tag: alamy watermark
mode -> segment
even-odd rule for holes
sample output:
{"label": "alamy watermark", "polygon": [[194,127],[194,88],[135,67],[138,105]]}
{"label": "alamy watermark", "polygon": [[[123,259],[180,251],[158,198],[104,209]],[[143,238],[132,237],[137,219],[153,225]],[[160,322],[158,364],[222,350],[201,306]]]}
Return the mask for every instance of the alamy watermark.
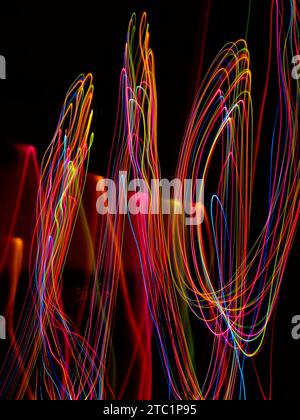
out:
{"label": "alamy watermark", "polygon": [[[198,225],[202,223],[204,219],[204,183],[202,179],[198,179],[194,181],[186,178],[183,182],[179,179],[174,179],[170,181],[166,179],[152,179],[148,185],[144,179],[134,179],[128,182],[127,171],[119,171],[118,185],[111,179],[100,179],[96,186],[96,190],[102,193],[97,200],[96,207],[98,213],[102,215],[109,214],[129,214],[136,215],[140,214],[144,215],[149,214],[185,214],[185,225]],[[129,197],[128,193],[132,193]]]}
{"label": "alamy watermark", "polygon": [[0,55],[0,79],[6,79],[6,60],[4,56]]}
{"label": "alamy watermark", "polygon": [[292,58],[292,64],[294,64],[294,66],[292,70],[292,75],[293,79],[298,80],[300,79],[300,55],[297,55]]}
{"label": "alamy watermark", "polygon": [[300,315],[295,315],[292,319],[292,325],[294,326],[292,330],[292,338],[295,340],[299,340],[300,338]]}
{"label": "alamy watermark", "polygon": [[6,339],[6,321],[4,317],[2,316],[0,316],[0,339],[2,340]]}

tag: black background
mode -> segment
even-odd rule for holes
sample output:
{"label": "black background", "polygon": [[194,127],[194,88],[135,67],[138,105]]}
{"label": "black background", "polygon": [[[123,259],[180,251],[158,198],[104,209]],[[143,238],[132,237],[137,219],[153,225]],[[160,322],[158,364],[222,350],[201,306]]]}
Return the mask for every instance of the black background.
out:
{"label": "black background", "polygon": [[[150,25],[151,46],[155,53],[159,111],[158,122],[159,150],[163,175],[170,178],[174,172],[181,141],[199,78],[199,61],[204,56],[202,74],[225,43],[244,37],[249,5],[248,1],[229,0],[167,1],[129,0],[91,3],[86,1],[78,5],[70,4],[65,10],[49,2],[40,2],[38,7],[27,4],[12,4],[9,9],[0,11],[0,54],[5,56],[7,61],[7,80],[0,83],[0,142],[3,154],[5,145],[15,143],[33,144],[41,157],[50,141],[55,129],[64,95],[74,79],[82,72],[92,72],[95,79],[95,115],[93,127],[96,134],[92,152],[90,171],[100,174],[106,172],[106,164],[111,144],[116,112],[119,75],[122,65],[127,26],[132,12],[147,12]],[[274,352],[273,399],[297,399],[300,387],[300,343],[291,339],[291,318],[300,313],[299,238],[298,232],[284,278],[276,313]],[[253,103],[256,110],[261,98],[268,47],[270,0],[254,0],[252,4],[248,39],[253,77]],[[268,383],[268,352],[263,352],[258,358],[258,364]],[[265,158],[270,145],[266,139],[265,150]],[[204,29],[207,22],[208,28],[206,39]]]}

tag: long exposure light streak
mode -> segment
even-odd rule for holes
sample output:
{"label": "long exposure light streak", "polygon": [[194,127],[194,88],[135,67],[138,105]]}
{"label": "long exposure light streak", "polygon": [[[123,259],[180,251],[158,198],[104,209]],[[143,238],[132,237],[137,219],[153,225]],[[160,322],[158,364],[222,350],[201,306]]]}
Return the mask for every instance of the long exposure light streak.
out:
{"label": "long exposure light streak", "polygon": [[[300,218],[299,89],[292,87],[291,58],[299,55],[299,12],[296,1],[271,0],[269,45],[264,87],[258,109],[253,106],[251,62],[247,41],[243,39],[227,43],[218,53],[198,86],[178,155],[175,177],[183,183],[188,179],[194,181],[190,205],[199,207],[204,216],[203,223],[186,225],[185,216],[175,211],[166,216],[152,191],[152,180],[163,179],[164,168],[159,159],[158,104],[154,54],[150,46],[150,36],[146,12],[138,21],[135,14],[130,19],[120,80],[115,130],[106,175],[121,187],[116,202],[119,211],[100,215],[96,214],[96,198],[104,178],[87,173],[94,136],[91,129],[93,115],[92,106],[94,89],[92,75],[80,75],[68,91],[54,136],[39,166],[33,149],[24,146],[22,152],[26,157],[13,215],[10,219],[9,229],[1,239],[0,273],[8,272],[10,288],[6,307],[7,333],[10,345],[0,372],[0,398],[29,399],[121,399],[125,396],[135,399],[151,399],[155,385],[153,347],[157,346],[166,383],[168,397],[178,399],[247,399],[247,369],[253,369],[258,395],[264,399],[272,399],[272,344],[270,348],[269,384],[261,380],[256,358],[272,334],[273,322],[281,286]],[[16,228],[20,215],[18,211],[30,158],[34,161],[36,188],[34,226],[31,238],[19,237]],[[148,192],[134,194],[140,207],[146,199],[161,210],[155,214],[130,214],[124,210],[125,185],[137,177],[145,183]],[[67,285],[66,268],[68,264],[82,268],[82,287],[81,299],[74,302],[70,312],[64,296]],[[28,272],[25,299],[20,311],[15,309],[20,279],[25,266]],[[196,201],[196,182],[199,178],[204,180],[206,199],[204,204]],[[268,107],[270,94],[278,98],[274,114]],[[267,170],[267,182],[261,182],[261,165]],[[174,210],[180,203],[172,196],[169,204]],[[24,264],[27,242],[29,246],[28,264]],[[272,120],[272,132],[267,131],[265,123]],[[118,340],[120,325],[127,331]],[[95,200],[89,205],[87,190]],[[262,162],[267,146],[268,162]],[[96,133],[95,141],[101,142],[101,133]],[[264,200],[260,199],[263,187]]]}

